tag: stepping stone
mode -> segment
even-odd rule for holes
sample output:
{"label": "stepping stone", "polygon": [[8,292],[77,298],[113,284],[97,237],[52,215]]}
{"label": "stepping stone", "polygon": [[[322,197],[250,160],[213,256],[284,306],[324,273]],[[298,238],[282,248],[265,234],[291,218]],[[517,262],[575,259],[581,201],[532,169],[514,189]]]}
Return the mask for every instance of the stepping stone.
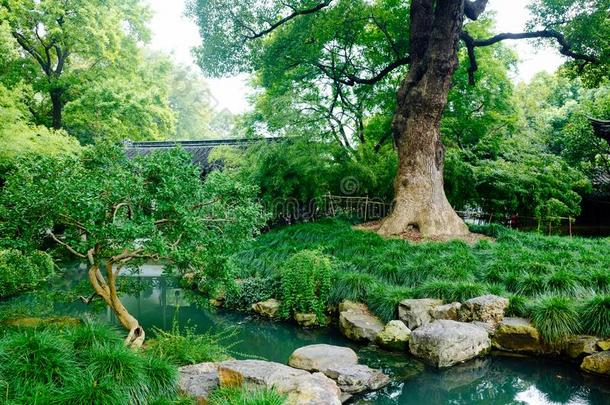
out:
{"label": "stepping stone", "polygon": [[290,357],[288,362],[289,366],[299,369],[310,371],[318,371],[325,372],[328,368],[333,367],[355,366],[358,362],[357,354],[351,349],[347,347],[343,347],[324,344],[316,344],[302,347],[294,351]]}

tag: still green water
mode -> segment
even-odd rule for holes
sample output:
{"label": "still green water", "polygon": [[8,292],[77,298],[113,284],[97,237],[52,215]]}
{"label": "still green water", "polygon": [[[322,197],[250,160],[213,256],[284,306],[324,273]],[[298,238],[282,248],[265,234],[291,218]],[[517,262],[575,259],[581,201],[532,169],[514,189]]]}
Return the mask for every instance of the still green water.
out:
{"label": "still green water", "polygon": [[[199,332],[220,332],[230,328],[236,328],[236,357],[255,356],[285,364],[293,351],[302,346],[318,343],[324,343],[352,347],[359,355],[361,362],[373,367],[382,369],[393,378],[392,384],[380,391],[356,399],[351,403],[360,404],[399,405],[414,404],[418,405],[453,404],[531,404],[540,405],[563,404],[610,404],[610,380],[583,374],[576,367],[548,360],[523,358],[491,357],[472,361],[449,369],[440,371],[427,366],[412,358],[402,354],[394,354],[355,344],[347,340],[334,328],[306,330],[289,323],[272,322],[253,316],[227,311],[206,309],[197,304],[193,293],[178,288],[170,278],[159,276],[159,268],[147,266],[135,281],[138,286],[133,293],[125,295],[122,299],[128,309],[140,322],[150,336],[153,326],[163,329],[171,329],[174,318],[183,326],[192,327]],[[85,304],[75,303],[65,307],[61,311],[70,314],[82,314],[92,311]],[[109,322],[117,322],[112,313],[108,310],[94,314]]]}

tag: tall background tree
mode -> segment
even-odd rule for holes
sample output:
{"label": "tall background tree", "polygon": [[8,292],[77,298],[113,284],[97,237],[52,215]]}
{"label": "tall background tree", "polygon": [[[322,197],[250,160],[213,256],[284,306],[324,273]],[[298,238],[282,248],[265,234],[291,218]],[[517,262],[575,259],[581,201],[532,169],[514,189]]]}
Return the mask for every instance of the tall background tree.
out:
{"label": "tall background tree", "polygon": [[[384,109],[376,95],[392,90],[396,95],[392,117],[385,116],[385,123],[391,122],[391,133],[398,153],[398,168],[394,183],[396,208],[379,229],[382,234],[397,234],[412,226],[425,235],[461,235],[467,233],[467,228],[448,202],[444,188],[445,148],[441,139],[440,123],[447,106],[448,96],[458,64],[458,50],[461,39],[468,58],[466,72],[469,83],[484,81],[481,54],[485,48],[494,46],[506,39],[536,39],[557,45],[560,52],[576,62],[571,63],[574,72],[601,80],[607,74],[608,52],[607,0],[587,1],[534,1],[531,7],[534,15],[527,32],[492,34],[465,22],[478,20],[486,9],[488,1],[381,0],[373,1],[312,0],[274,1],[262,3],[253,0],[236,3],[225,0],[193,0],[189,11],[197,18],[204,44],[197,53],[200,64],[208,74],[221,75],[255,71],[257,79],[270,95],[261,101],[273,109],[285,102],[300,111],[312,112],[310,123],[314,126],[326,118],[326,130],[348,149],[362,142],[362,123]],[[304,102],[301,106],[289,102],[290,92]],[[302,88],[297,84],[308,80],[312,85]],[[288,96],[281,99],[273,97],[274,92]]]}

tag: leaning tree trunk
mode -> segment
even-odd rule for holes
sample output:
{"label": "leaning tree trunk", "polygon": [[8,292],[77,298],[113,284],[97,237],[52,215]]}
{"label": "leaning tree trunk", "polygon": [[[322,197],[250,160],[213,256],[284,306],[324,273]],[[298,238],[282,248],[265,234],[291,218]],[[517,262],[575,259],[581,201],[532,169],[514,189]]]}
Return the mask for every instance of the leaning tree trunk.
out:
{"label": "leaning tree trunk", "polygon": [[97,294],[103,298],[106,303],[114,312],[122,326],[128,331],[128,335],[125,340],[126,345],[133,348],[141,348],[145,338],[145,333],[136,318],[129,313],[120,300],[116,288],[116,275],[113,269],[112,263],[106,263],[106,279],[102,274],[97,263],[91,266],[88,274],[90,282]]}
{"label": "leaning tree trunk", "polygon": [[443,178],[444,150],[440,135],[440,121],[446,105],[453,74],[458,64],[457,47],[464,17],[464,0],[438,0],[435,9],[433,0],[413,0],[411,7],[411,67],[398,92],[398,103],[393,122],[393,132],[398,152],[399,164],[394,186],[395,190],[394,210],[382,223],[379,233],[383,235],[396,235],[412,227],[418,229],[423,236],[460,236],[468,233],[468,228],[451,206],[445,195]]}

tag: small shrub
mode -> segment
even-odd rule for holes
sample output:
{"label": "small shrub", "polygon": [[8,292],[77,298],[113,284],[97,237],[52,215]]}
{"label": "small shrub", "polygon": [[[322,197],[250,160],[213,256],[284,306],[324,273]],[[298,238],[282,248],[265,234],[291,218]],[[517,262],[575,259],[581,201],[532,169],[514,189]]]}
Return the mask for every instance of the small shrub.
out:
{"label": "small shrub", "polygon": [[264,278],[248,278],[241,283],[230,287],[226,290],[225,305],[228,307],[240,311],[250,311],[253,303],[264,301],[275,296],[275,280]]}
{"label": "small shrub", "polygon": [[546,289],[546,283],[544,277],[540,275],[532,273],[527,273],[521,276],[516,282],[516,292],[520,295],[531,296],[529,297],[539,295],[544,293]]}
{"label": "small shrub", "polygon": [[570,336],[579,333],[579,317],[572,301],[568,298],[560,296],[547,296],[539,299],[531,306],[531,315],[533,323],[539,330],[545,341],[552,344],[560,343]]}
{"label": "small shrub", "polygon": [[367,297],[366,303],[371,311],[382,320],[386,322],[397,318],[398,304],[399,306],[400,301],[413,297],[413,290],[407,287],[385,286],[378,285],[371,290]]}
{"label": "small shrub", "polygon": [[231,357],[229,351],[233,344],[227,345],[223,344],[223,342],[233,337],[233,332],[222,333],[218,334],[196,334],[192,328],[179,329],[177,322],[174,323],[171,331],[166,331],[156,328],[154,330],[156,337],[148,342],[148,350],[150,354],[167,360],[178,366],[201,363],[201,362],[220,361],[225,360]]}
{"label": "small shrub", "polygon": [[0,369],[5,376],[12,379],[17,384],[37,383],[46,384],[60,384],[70,376],[75,366],[74,356],[68,344],[60,338],[51,330],[24,329],[10,333],[0,341]]}
{"label": "small shrub", "polygon": [[583,332],[605,338],[610,337],[610,295],[596,295],[585,302],[580,311],[580,319],[582,320],[583,328]]}
{"label": "small shrub", "polygon": [[119,345],[123,344],[123,339],[117,330],[112,326],[100,323],[93,322],[87,320],[79,327],[67,329],[65,337],[71,343],[77,352],[84,352],[94,346],[106,343],[107,344]]}
{"label": "small shrub", "polygon": [[315,313],[322,324],[326,318],[326,310],[328,305],[331,285],[332,267],[330,259],[319,251],[305,250],[291,256],[286,262],[280,271],[282,305],[280,311],[282,317],[287,318],[296,313]]}
{"label": "small shrub", "polygon": [[150,355],[144,357],[144,373],[146,384],[149,390],[154,393],[156,397],[170,398],[176,394],[178,381],[178,371],[175,366],[174,366],[165,359]]}
{"label": "small shrub", "polygon": [[529,316],[527,304],[527,300],[525,297],[518,295],[511,295],[509,298],[509,305],[506,311],[506,316],[519,317],[527,317]]}
{"label": "small shrub", "polygon": [[237,387],[224,387],[216,390],[211,394],[208,400],[208,405],[280,405],[284,404],[286,397],[273,390],[259,388]]}
{"label": "small shrub", "polygon": [[9,249],[7,250],[0,250],[0,298],[9,297],[35,288],[49,276],[53,273],[54,264],[50,256],[45,253],[37,251],[27,254],[15,249]]}
{"label": "small shrub", "polygon": [[142,403],[146,400],[147,394],[147,390],[146,381],[144,377],[144,366],[141,357],[135,352],[123,345],[103,344],[93,346],[88,352],[88,364],[87,371],[91,373],[95,379],[110,378],[114,383],[123,387],[128,394],[131,400],[136,403]]}
{"label": "small shrub", "polygon": [[585,276],[585,283],[589,284],[590,283],[595,290],[602,293],[605,292],[610,292],[610,269],[596,269],[596,270]]}
{"label": "small shrub", "polygon": [[554,272],[547,278],[546,283],[548,289],[550,293],[557,294],[561,294],[570,295],[574,293],[579,286],[578,277],[577,279],[576,274],[569,271],[565,269],[561,269]]}
{"label": "small shrub", "polygon": [[128,393],[121,385],[116,383],[109,378],[97,378],[89,371],[87,370],[74,376],[68,380],[65,386],[58,395],[59,403],[63,404],[84,405],[99,404],[130,405],[130,398]]}

